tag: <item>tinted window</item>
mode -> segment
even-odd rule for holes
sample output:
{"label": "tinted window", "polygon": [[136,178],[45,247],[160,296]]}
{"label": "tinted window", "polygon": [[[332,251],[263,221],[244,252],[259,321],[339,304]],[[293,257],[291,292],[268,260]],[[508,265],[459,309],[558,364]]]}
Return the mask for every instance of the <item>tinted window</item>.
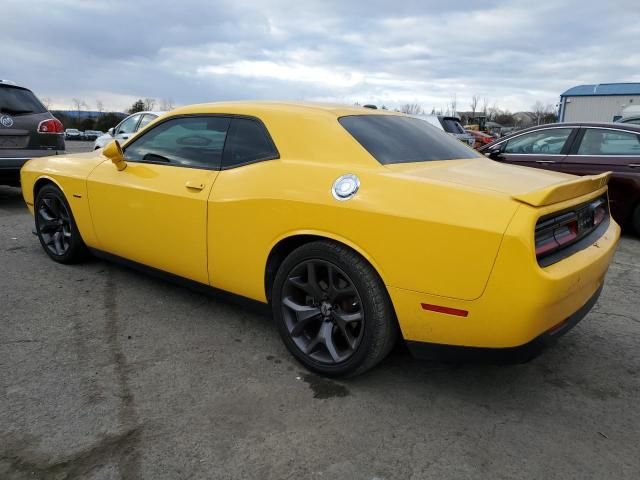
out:
{"label": "tinted window", "polygon": [[136,126],[140,118],[140,115],[133,115],[122,122],[117,128],[116,134],[128,134],[136,132]]}
{"label": "tinted window", "polygon": [[227,117],[186,117],[169,120],[144,133],[125,149],[125,158],[130,161],[141,161],[210,169],[219,167],[230,121]]}
{"label": "tinted window", "polygon": [[156,115],[149,114],[145,114],[142,118],[139,125],[138,126],[137,130],[141,129],[151,122],[157,118]]}
{"label": "tinted window", "polygon": [[508,141],[503,153],[512,154],[560,154],[566,142],[572,131],[572,128],[553,128],[532,132],[518,136]]}
{"label": "tinted window", "polygon": [[410,117],[391,115],[356,115],[339,118],[339,122],[368,152],[382,164],[387,164],[470,158],[481,156],[455,138],[432,126],[426,121]]}
{"label": "tinted window", "polygon": [[444,130],[449,133],[456,134],[461,134],[465,133],[465,131],[457,120],[453,118],[442,118],[440,121],[442,125]]}
{"label": "tinted window", "polygon": [[640,155],[640,136],[632,133],[613,130],[590,129],[586,129],[577,154],[582,155]]}
{"label": "tinted window", "polygon": [[0,113],[12,115],[17,115],[37,113],[42,113],[48,111],[40,102],[31,91],[22,88],[2,86],[0,89]]}
{"label": "tinted window", "polygon": [[256,161],[277,158],[278,154],[265,128],[260,122],[251,119],[235,118],[231,121],[231,125],[225,149],[223,163],[223,168],[228,168],[245,164]]}

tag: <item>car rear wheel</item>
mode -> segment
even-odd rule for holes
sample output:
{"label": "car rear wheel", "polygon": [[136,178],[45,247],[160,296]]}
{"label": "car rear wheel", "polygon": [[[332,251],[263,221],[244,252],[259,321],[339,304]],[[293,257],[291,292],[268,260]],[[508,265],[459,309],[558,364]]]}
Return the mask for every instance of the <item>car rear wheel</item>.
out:
{"label": "car rear wheel", "polygon": [[35,216],[36,233],[44,250],[54,261],[65,264],[76,263],[84,259],[87,251],[79,232],[67,201],[60,189],[52,184],[48,184],[41,188],[37,195],[34,208]]}
{"label": "car rear wheel", "polygon": [[378,363],[390,352],[397,338],[397,328],[394,312],[383,282],[368,262],[355,252],[339,244],[328,241],[317,241],[299,247],[284,260],[276,275],[271,299],[274,318],[283,341],[291,353],[309,370],[328,376],[353,376],[368,370]]}

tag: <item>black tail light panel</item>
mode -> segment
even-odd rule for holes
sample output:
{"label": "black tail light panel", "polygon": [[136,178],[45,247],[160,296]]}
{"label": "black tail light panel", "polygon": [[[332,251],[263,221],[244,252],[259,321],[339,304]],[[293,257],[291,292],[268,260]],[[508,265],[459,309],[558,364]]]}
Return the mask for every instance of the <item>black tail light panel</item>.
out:
{"label": "black tail light panel", "polygon": [[595,199],[568,209],[542,217],[537,222],[535,232],[535,244],[537,261],[540,266],[545,267],[557,262],[587,247],[601,237],[608,227],[610,219],[608,199],[606,194]]}

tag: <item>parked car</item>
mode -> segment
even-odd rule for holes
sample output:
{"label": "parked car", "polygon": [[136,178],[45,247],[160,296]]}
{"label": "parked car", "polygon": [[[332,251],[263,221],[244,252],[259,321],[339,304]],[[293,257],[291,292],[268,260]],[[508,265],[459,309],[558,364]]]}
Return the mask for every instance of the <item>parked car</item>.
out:
{"label": "parked car", "polygon": [[122,120],[116,127],[109,129],[107,133],[102,135],[95,140],[94,145],[94,150],[104,147],[106,144],[115,139],[119,140],[121,142],[128,140],[131,136],[164,113],[165,112],[159,112],[143,111],[131,115]]}
{"label": "parked car", "polygon": [[65,130],[65,139],[68,140],[81,140],[83,136],[83,132],[77,129],[73,128],[69,128]]}
{"label": "parked car", "polygon": [[7,80],[0,80],[0,184],[13,185],[19,185],[20,177],[20,168],[30,158],[56,154],[64,152],[65,146],[62,123],[52,115],[30,90]]}
{"label": "parked car", "polygon": [[459,117],[436,115],[416,115],[415,117],[424,120],[428,122],[437,128],[444,131],[457,138],[464,143],[472,147],[474,146],[475,138],[467,132],[465,130],[461,125]]}
{"label": "parked car", "polygon": [[561,123],[538,126],[523,130],[481,148],[480,151],[497,161],[579,175],[593,175],[609,171],[613,172],[609,185],[609,195],[612,215],[619,224],[631,226],[640,236],[640,126],[629,123]]}
{"label": "parked car", "polygon": [[633,116],[625,117],[620,119],[615,123],[622,123],[635,124],[640,125],[640,115],[635,115],[637,116]]}
{"label": "parked car", "polygon": [[474,137],[474,142],[473,147],[477,149],[494,141],[495,137],[480,131],[472,130],[467,129],[466,132]]}
{"label": "parked car", "polygon": [[86,130],[83,135],[83,139],[89,141],[95,140],[101,136],[104,135],[104,132],[93,130]]}
{"label": "parked car", "polygon": [[270,304],[279,333],[290,352],[309,369],[329,376],[352,375],[366,371],[385,357],[400,334],[415,354],[458,347],[462,353],[485,351],[525,360],[575,325],[596,302],[619,237],[619,225],[610,220],[606,198],[608,174],[582,178],[497,164],[419,119],[390,111],[293,103],[242,102],[193,105],[174,110],[128,140],[123,147],[114,139],[101,151],[31,160],[22,169],[23,194],[44,251],[57,263],[80,262],[87,251],[169,273],[194,282]]}

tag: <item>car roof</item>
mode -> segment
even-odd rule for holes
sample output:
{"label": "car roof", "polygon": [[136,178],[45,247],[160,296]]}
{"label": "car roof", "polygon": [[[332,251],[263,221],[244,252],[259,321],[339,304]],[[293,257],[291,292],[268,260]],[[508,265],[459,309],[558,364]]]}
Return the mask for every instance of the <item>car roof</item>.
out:
{"label": "car roof", "polygon": [[271,101],[238,101],[234,102],[221,102],[197,104],[178,108],[172,111],[172,114],[217,113],[266,115],[281,114],[327,115],[338,117],[353,115],[403,115],[402,113],[385,110],[335,104],[304,102]]}
{"label": "car roof", "polygon": [[532,131],[543,129],[556,128],[596,127],[605,128],[612,128],[620,130],[626,130],[640,134],[640,125],[627,123],[601,122],[567,122],[565,123],[556,123],[533,126],[521,130],[515,131],[497,141],[500,141],[515,136]]}

